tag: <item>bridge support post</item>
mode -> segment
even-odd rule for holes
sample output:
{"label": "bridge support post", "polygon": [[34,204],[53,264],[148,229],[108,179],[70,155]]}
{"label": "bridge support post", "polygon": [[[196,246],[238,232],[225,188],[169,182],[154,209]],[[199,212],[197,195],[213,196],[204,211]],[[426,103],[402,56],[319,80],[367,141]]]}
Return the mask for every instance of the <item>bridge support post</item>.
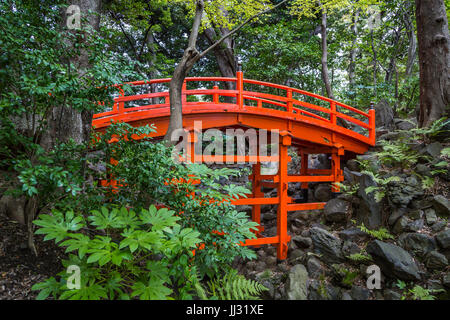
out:
{"label": "bridge support post", "polygon": [[198,141],[198,137],[196,132],[194,131],[190,131],[188,134],[187,156],[186,159],[191,161],[191,163],[196,163],[197,159],[195,149],[196,144]]}
{"label": "bridge support post", "polygon": [[341,169],[340,159],[343,154],[344,156],[344,149],[342,148],[335,148],[337,149],[333,150],[332,157],[332,174],[334,178],[334,182],[332,184],[332,192],[333,196],[337,196],[340,192],[340,187],[338,183],[342,182],[344,180],[343,173]]}
{"label": "bridge support post", "polygon": [[[259,198],[264,197],[264,193],[261,190],[261,163],[258,161],[257,163],[253,165],[252,170],[252,194],[253,198]],[[260,226],[259,225],[259,230],[255,232],[256,236],[260,237],[261,232],[265,229],[261,226],[261,204],[255,204],[252,208],[252,221],[258,223]]]}
{"label": "bridge support post", "polygon": [[277,215],[277,233],[279,240],[277,250],[277,256],[279,260],[285,260],[287,257],[288,245],[290,238],[287,231],[287,227],[288,183],[288,148],[291,144],[291,138],[288,134],[283,135],[281,132],[281,137],[279,147],[279,161],[278,180],[279,178],[278,187],[278,197],[279,199]]}

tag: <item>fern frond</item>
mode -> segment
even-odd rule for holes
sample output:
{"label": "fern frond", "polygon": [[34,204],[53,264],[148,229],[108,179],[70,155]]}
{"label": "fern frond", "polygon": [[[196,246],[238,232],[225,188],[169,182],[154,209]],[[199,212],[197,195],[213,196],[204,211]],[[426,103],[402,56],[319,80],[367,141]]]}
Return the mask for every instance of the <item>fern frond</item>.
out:
{"label": "fern frond", "polygon": [[243,276],[238,274],[236,270],[232,270],[221,278],[217,278],[213,279],[208,282],[208,286],[210,291],[210,294],[220,300],[258,300],[261,293],[268,290],[267,288],[258,282],[253,280],[247,279]]}

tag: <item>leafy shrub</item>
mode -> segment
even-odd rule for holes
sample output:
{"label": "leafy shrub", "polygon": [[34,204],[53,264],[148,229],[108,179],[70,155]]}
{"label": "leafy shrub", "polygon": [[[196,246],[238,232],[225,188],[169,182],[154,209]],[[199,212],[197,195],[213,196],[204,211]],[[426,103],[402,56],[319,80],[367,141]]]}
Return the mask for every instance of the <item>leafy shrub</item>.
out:
{"label": "leafy shrub", "polygon": [[196,281],[195,267],[192,266],[192,251],[200,241],[198,232],[190,228],[182,228],[178,223],[180,219],[174,212],[165,208],[157,210],[156,206],[151,206],[148,210],[142,209],[137,213],[124,207],[109,210],[103,206],[100,211],[94,210],[86,217],[71,211],[64,213],[55,210],[51,215],[42,215],[34,223],[41,227],[36,233],[45,235],[44,240],[54,240],[60,246],[66,248],[66,253],[71,253],[68,260],[63,261],[64,268],[74,264],[81,269],[81,288],[70,290],[67,286],[67,275],[65,271],[60,273],[61,281],[57,282],[53,277],[44,282],[33,285],[33,290],[41,290],[38,299],[44,299],[51,295],[55,298],[64,299],[129,299],[133,297],[144,299],[190,298]]}

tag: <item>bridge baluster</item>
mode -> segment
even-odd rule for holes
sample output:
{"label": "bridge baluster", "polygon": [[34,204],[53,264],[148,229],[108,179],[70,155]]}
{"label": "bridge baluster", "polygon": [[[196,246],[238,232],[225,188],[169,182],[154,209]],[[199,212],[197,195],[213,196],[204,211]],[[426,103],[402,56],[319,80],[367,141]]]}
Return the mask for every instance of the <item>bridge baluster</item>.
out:
{"label": "bridge baluster", "polygon": [[337,123],[336,108],[336,104],[334,101],[330,103],[330,111],[331,109],[330,118],[330,122],[334,125],[338,124]]}

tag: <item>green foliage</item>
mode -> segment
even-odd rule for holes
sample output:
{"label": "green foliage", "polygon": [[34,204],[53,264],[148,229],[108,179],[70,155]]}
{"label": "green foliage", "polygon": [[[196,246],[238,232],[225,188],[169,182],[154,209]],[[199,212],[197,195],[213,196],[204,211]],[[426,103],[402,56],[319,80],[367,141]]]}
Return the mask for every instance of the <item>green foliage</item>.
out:
{"label": "green foliage", "polygon": [[361,253],[352,254],[349,256],[347,256],[347,258],[354,262],[363,263],[369,262],[374,260],[373,259],[370,255],[365,252]]}
{"label": "green foliage", "polygon": [[228,300],[257,300],[259,296],[263,291],[269,290],[258,282],[253,280],[247,279],[243,276],[238,274],[236,270],[232,269],[222,277],[216,277],[208,282],[209,291],[211,295],[211,299]]}
{"label": "green foliage", "polygon": [[386,165],[397,165],[403,168],[407,168],[417,164],[418,160],[424,157],[419,155],[416,151],[412,150],[409,145],[401,141],[392,143],[388,141],[381,141],[380,143],[382,146],[382,151],[376,153],[378,157],[380,162]]}
{"label": "green foliage", "polygon": [[381,202],[386,195],[387,186],[391,183],[394,182],[398,182],[402,180],[399,177],[395,176],[389,176],[386,178],[382,178],[379,174],[375,174],[371,171],[365,170],[361,172],[368,175],[378,184],[374,186],[370,186],[365,189],[365,193],[368,194],[375,192],[375,199],[377,202]]}
{"label": "green foliage", "polygon": [[366,233],[372,237],[382,241],[388,239],[394,239],[394,236],[390,234],[388,230],[384,228],[380,228],[377,230],[372,230],[368,229],[363,223],[357,227],[362,231]]}
{"label": "green foliage", "polygon": [[127,299],[135,297],[143,300],[177,298],[190,298],[195,281],[195,267],[191,265],[192,251],[200,242],[200,233],[190,228],[182,228],[178,222],[181,218],[175,215],[175,212],[164,208],[158,210],[154,205],[147,210],[141,209],[138,213],[124,207],[109,210],[103,206],[100,211],[94,210],[86,217],[72,211],[64,213],[53,211],[51,215],[42,215],[34,223],[40,227],[35,233],[45,235],[44,240],[54,240],[60,246],[66,248],[65,252],[69,253],[69,259],[63,262],[64,266],[75,265],[81,268],[81,287],[77,289],[67,289],[67,275],[64,271],[60,273],[61,281],[57,283],[54,277],[33,286],[33,290],[40,290],[39,299],[46,299],[49,295],[61,299]]}
{"label": "green foliage", "polygon": [[397,280],[397,283],[395,284],[399,289],[403,290],[403,294],[401,298],[403,300],[434,300],[437,298],[432,294],[437,293],[444,292],[446,291],[442,289],[436,290],[430,289],[426,289],[419,285],[416,285],[408,290],[407,285],[405,282],[401,280]]}
{"label": "green foliage", "polygon": [[[250,221],[245,213],[236,211],[235,207],[230,204],[229,200],[250,193],[248,189],[230,183],[226,184],[219,183],[220,179],[238,175],[238,171],[225,168],[215,170],[199,164],[180,164],[174,161],[174,150],[161,143],[154,143],[148,139],[142,139],[138,142],[133,140],[132,136],[145,137],[155,129],[148,127],[135,128],[124,123],[117,123],[108,128],[105,134],[98,136],[97,147],[104,151],[103,159],[115,158],[119,160],[116,165],[104,164],[112,176],[120,182],[116,189],[107,188],[103,191],[112,195],[111,202],[125,206],[144,207],[152,203],[160,203],[180,213],[182,227],[194,227],[201,235],[205,248],[197,253],[195,258],[198,264],[201,275],[207,274],[211,276],[216,273],[222,268],[227,268],[237,255],[246,259],[255,257],[255,253],[251,249],[238,245],[247,239],[255,236],[252,230],[256,229],[257,224]],[[108,143],[114,137],[122,137],[112,144]],[[201,180],[201,185],[193,184],[197,180]]]}

